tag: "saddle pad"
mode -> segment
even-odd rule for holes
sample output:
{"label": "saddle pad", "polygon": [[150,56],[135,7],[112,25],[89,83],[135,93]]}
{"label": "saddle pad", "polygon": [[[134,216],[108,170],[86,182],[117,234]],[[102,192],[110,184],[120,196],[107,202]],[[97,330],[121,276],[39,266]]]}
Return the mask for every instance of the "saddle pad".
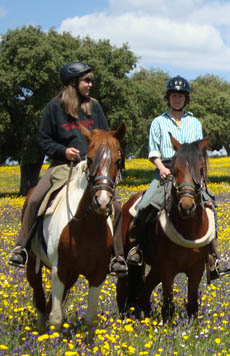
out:
{"label": "saddle pad", "polygon": [[142,199],[142,195],[141,195],[130,208],[129,210],[130,216],[131,214],[134,218],[136,216],[138,209],[138,205],[141,199]]}
{"label": "saddle pad", "polygon": [[206,208],[206,212],[208,217],[209,224],[208,229],[205,235],[198,239],[192,241],[190,240],[185,239],[176,229],[170,219],[165,210],[162,210],[159,216],[159,220],[162,228],[164,232],[171,241],[180,246],[188,248],[196,248],[208,245],[215,237],[215,220],[213,211],[209,208]]}
{"label": "saddle pad", "polygon": [[[66,192],[67,188],[66,183],[68,178],[69,172],[69,168],[66,164],[61,166],[55,167],[53,173],[52,171],[52,176],[54,176],[50,179],[52,180],[53,184],[52,188],[48,191],[42,202],[38,212],[38,216],[45,215],[49,215],[53,214],[56,208],[60,202],[66,196]],[[86,161],[81,161],[77,166],[73,167],[71,178],[69,185],[69,190],[75,182],[82,174],[86,166]],[[48,206],[48,204],[50,200],[51,195],[60,188],[62,189],[57,193],[57,194],[52,201],[50,206]],[[58,179],[59,175],[62,178]],[[67,167],[68,169],[65,168]]]}

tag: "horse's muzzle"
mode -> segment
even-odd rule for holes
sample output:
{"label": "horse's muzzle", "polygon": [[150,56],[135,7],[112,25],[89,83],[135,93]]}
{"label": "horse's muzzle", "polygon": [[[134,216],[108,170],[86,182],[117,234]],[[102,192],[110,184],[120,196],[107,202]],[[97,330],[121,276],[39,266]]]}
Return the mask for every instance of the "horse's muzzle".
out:
{"label": "horse's muzzle", "polygon": [[195,200],[190,198],[184,197],[185,198],[181,198],[178,204],[178,211],[182,219],[187,219],[194,216],[195,214],[196,208],[196,204]]}
{"label": "horse's muzzle", "polygon": [[110,192],[106,190],[99,190],[94,196],[93,200],[92,205],[93,210],[99,214],[105,215],[109,215],[109,212],[110,214],[112,208],[113,194]]}

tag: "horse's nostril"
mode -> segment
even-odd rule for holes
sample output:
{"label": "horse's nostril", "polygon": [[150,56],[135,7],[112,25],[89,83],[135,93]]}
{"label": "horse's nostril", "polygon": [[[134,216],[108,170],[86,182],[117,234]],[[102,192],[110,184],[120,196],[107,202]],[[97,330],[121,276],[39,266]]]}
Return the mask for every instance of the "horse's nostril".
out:
{"label": "horse's nostril", "polygon": [[178,206],[179,206],[179,211],[184,215],[189,216],[193,214],[195,212],[196,208],[196,204],[194,202],[189,204],[187,204],[180,202]]}

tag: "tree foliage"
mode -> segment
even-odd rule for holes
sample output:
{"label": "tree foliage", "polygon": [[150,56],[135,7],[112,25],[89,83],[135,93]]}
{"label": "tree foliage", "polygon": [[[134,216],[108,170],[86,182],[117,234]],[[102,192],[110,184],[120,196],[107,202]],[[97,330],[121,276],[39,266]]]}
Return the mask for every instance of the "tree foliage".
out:
{"label": "tree foliage", "polygon": [[204,134],[210,136],[210,145],[212,149],[218,150],[223,147],[225,148],[228,154],[230,154],[229,144],[230,142],[230,87],[229,83],[216,76],[210,75],[196,78],[192,84],[192,101],[190,107],[191,111],[200,119],[203,125]]}
{"label": "tree foliage", "polygon": [[[160,70],[147,70],[143,68],[137,71],[133,72],[138,59],[129,49],[128,44],[124,44],[120,47],[112,46],[108,40],[94,41],[88,37],[82,38],[72,36],[68,33],[59,34],[53,29],[43,33],[40,27],[27,26],[20,29],[10,30],[1,37],[0,48],[0,163],[9,157],[19,162],[26,186],[24,192],[21,186],[21,193],[25,193],[29,187],[36,183],[43,157],[37,143],[38,129],[43,109],[48,102],[60,90],[61,84],[59,77],[59,71],[61,66],[71,61],[79,61],[90,64],[94,68],[95,80],[91,95],[98,99],[102,106],[107,117],[111,129],[116,128],[123,120],[126,124],[127,130],[125,145],[126,156],[146,157],[148,152],[148,137],[150,125],[153,119],[167,109],[164,97],[166,80],[170,78],[168,74]],[[210,135],[211,149],[220,149],[223,145],[230,155],[230,84],[217,76],[207,75],[195,79],[191,84],[191,102],[188,108],[202,122],[205,135]]]}
{"label": "tree foliage", "polygon": [[[29,26],[7,32],[2,38],[0,45],[0,133],[2,133],[0,141],[0,161],[3,162],[9,156],[13,159],[19,161],[20,166],[30,166],[21,171],[30,175],[34,170],[35,163],[41,165],[43,157],[37,143],[38,129],[43,109],[50,99],[60,90],[61,84],[59,77],[59,71],[62,65],[72,61],[81,61],[93,66],[96,76],[96,85],[92,93],[101,103],[108,118],[111,127],[117,125],[122,119],[122,109],[119,117],[114,115],[122,105],[125,100],[122,96],[126,95],[125,89],[126,76],[135,66],[137,59],[126,44],[119,48],[110,45],[109,41],[105,40],[96,42],[87,37],[83,39],[73,37],[68,33],[59,34],[52,29],[46,33],[38,27]],[[34,179],[24,177],[28,182],[25,192],[32,185],[36,184],[36,173]]]}
{"label": "tree foliage", "polygon": [[169,78],[167,74],[161,71],[152,70],[148,71],[142,68],[140,71],[135,73],[132,77],[132,82],[133,80],[135,90],[134,95],[134,99],[137,106],[137,119],[133,128],[133,140],[129,142],[130,151],[133,155],[137,156],[146,157],[148,153],[148,142],[149,130],[152,120],[166,110],[166,104],[164,98],[163,100],[164,94],[165,84],[168,78]]}

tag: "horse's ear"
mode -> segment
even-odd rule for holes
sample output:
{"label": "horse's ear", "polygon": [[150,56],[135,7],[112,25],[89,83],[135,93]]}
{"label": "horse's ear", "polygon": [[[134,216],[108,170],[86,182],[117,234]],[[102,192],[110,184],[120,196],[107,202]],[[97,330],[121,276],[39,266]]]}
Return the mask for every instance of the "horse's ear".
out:
{"label": "horse's ear", "polygon": [[171,132],[169,132],[170,137],[171,141],[172,144],[174,149],[177,151],[181,144],[172,136]]}
{"label": "horse's ear", "polygon": [[110,134],[120,141],[121,142],[123,139],[125,135],[126,131],[126,127],[124,123],[122,123],[121,126],[116,129],[117,130],[110,131]]}
{"label": "horse's ear", "polygon": [[209,136],[206,136],[204,139],[200,140],[199,145],[201,149],[208,149],[209,147]]}
{"label": "horse's ear", "polygon": [[91,134],[90,130],[89,130],[84,126],[80,124],[79,123],[80,130],[83,136],[86,138],[87,142],[90,142],[91,138]]}

